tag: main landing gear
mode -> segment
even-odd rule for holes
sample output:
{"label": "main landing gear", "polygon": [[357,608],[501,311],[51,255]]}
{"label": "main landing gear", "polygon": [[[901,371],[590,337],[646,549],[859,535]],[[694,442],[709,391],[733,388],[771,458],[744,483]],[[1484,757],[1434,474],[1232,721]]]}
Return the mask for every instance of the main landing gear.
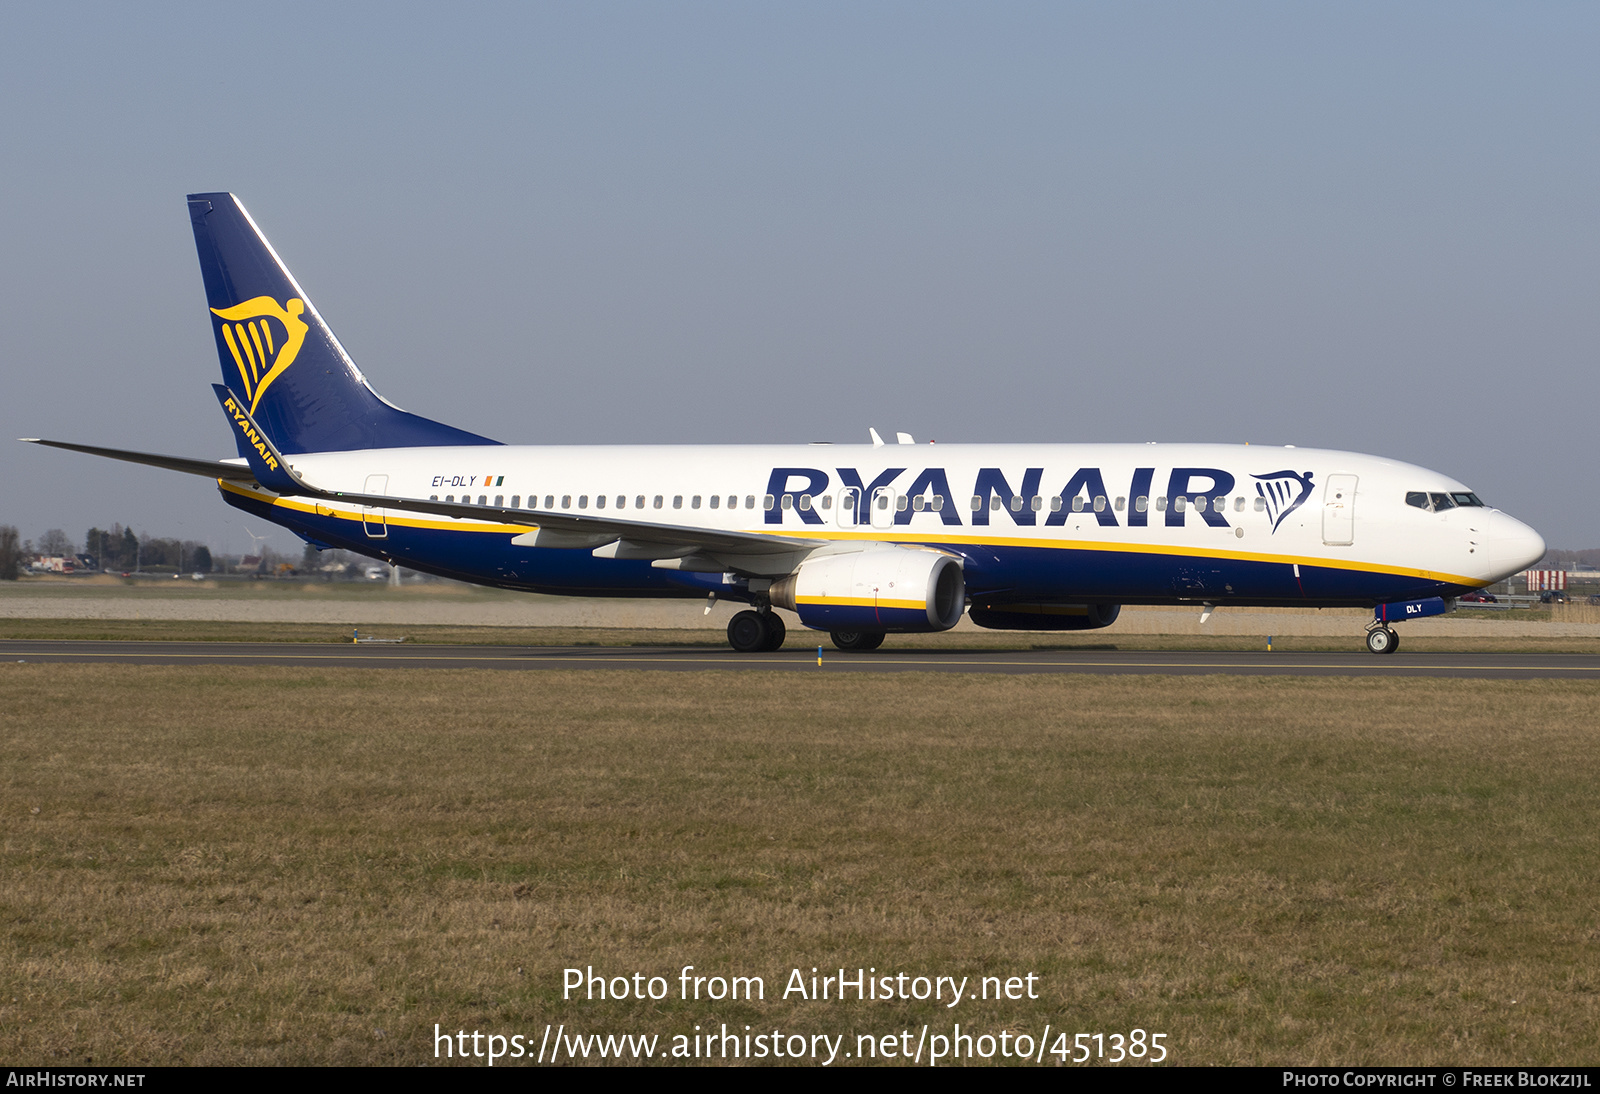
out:
{"label": "main landing gear", "polygon": [[[734,650],[741,653],[772,652],[781,648],[786,638],[786,627],[782,619],[769,608],[740,611],[731,618],[727,628],[728,642]],[[830,639],[839,650],[851,652],[869,652],[880,647],[885,639],[884,632],[848,631],[830,631]]]}
{"label": "main landing gear", "polygon": [[1375,625],[1368,630],[1366,636],[1366,646],[1372,654],[1384,655],[1393,654],[1398,650],[1400,642],[1399,635],[1391,628],[1381,625]]}
{"label": "main landing gear", "polygon": [[786,636],[786,626],[781,618],[769,609],[759,610],[746,610],[736,613],[730,620],[727,630],[728,642],[736,652],[746,653],[775,651],[783,646]]}

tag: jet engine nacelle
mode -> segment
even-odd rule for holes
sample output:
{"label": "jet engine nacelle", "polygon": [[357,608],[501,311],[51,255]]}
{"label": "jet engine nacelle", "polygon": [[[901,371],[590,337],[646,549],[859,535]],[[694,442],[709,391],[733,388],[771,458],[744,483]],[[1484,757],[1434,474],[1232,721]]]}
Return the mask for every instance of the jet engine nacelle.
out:
{"label": "jet engine nacelle", "polygon": [[991,604],[973,604],[968,614],[973,623],[989,629],[1059,631],[1099,629],[1114,624],[1120,613],[1120,604],[1079,604],[1026,601]]}
{"label": "jet engine nacelle", "polygon": [[809,558],[792,574],[775,582],[768,593],[773,604],[796,612],[805,626],[828,631],[923,632],[949,630],[961,619],[966,590],[959,560],[932,550],[885,545],[847,553],[828,554]]}

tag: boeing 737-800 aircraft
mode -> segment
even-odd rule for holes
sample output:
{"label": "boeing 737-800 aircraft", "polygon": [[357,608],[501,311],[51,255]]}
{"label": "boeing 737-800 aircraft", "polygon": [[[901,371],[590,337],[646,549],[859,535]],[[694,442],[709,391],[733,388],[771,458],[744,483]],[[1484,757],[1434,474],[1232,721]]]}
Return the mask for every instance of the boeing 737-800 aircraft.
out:
{"label": "boeing 737-800 aircraft", "polygon": [[45,440],[41,443],[215,478],[227,503],[290,529],[317,547],[340,547],[425,572],[503,588],[573,596],[712,597],[744,603],[727,628],[738,651],[776,649],[786,636],[781,607],[847,650],[873,650],[887,633],[949,630],[966,613],[979,627],[1079,631],[1108,626],[1124,604],[1373,607],[1366,643],[1375,654],[1397,649],[1394,621],[1447,612],[1461,593],[1493,583],[1541,559],[1546,546],[1536,531],[1480,501],[1466,485],[1442,474],[1379,457],[1325,450],[1208,444],[915,444],[827,445],[751,446],[510,446],[400,410],[375,393],[235,196],[208,192],[187,199],[224,381],[214,387],[236,440],[240,458],[212,462]]}

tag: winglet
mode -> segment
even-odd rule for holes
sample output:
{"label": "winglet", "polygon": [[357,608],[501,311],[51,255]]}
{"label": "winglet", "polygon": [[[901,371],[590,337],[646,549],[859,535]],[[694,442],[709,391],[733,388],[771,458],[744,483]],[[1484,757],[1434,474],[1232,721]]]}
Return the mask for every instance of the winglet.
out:
{"label": "winglet", "polygon": [[285,462],[264,431],[260,429],[243,403],[224,385],[214,383],[213,388],[230,422],[240,435],[240,450],[244,455],[258,483],[277,494],[293,495],[314,493]]}

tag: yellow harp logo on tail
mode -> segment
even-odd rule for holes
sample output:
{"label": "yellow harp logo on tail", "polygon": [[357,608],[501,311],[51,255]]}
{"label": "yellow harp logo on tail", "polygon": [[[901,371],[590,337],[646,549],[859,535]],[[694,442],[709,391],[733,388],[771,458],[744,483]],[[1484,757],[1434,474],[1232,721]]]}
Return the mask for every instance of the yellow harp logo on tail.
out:
{"label": "yellow harp logo on tail", "polygon": [[224,340],[238,368],[251,413],[255,412],[263,395],[272,382],[293,363],[303,343],[309,326],[299,318],[305,308],[302,299],[292,298],[282,307],[270,296],[260,296],[225,309],[210,309],[223,321],[221,327]]}

